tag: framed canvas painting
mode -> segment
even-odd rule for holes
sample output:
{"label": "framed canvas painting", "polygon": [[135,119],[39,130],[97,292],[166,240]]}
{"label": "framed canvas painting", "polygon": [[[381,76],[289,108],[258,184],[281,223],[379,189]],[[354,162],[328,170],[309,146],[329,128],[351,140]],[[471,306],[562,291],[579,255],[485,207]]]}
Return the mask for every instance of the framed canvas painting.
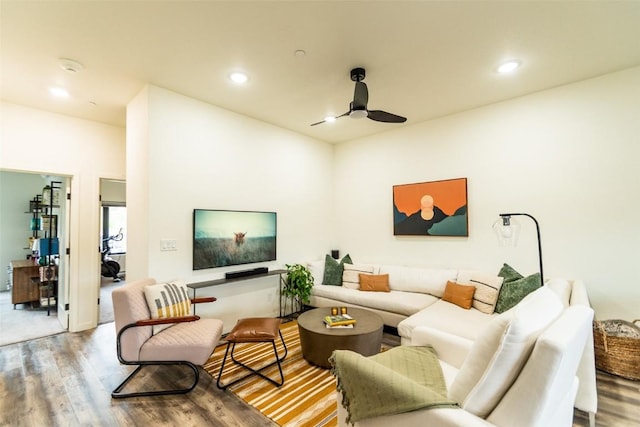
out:
{"label": "framed canvas painting", "polygon": [[401,236],[468,236],[467,187],[467,178],[462,178],[393,186],[393,209],[394,235]]}

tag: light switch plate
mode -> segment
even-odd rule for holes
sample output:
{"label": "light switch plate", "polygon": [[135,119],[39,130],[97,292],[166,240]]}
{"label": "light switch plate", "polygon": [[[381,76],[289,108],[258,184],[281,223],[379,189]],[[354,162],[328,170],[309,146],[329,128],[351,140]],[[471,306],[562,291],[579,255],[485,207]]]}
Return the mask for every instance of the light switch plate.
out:
{"label": "light switch plate", "polygon": [[177,249],[177,240],[175,239],[161,239],[160,244],[160,250],[163,251],[176,251]]}

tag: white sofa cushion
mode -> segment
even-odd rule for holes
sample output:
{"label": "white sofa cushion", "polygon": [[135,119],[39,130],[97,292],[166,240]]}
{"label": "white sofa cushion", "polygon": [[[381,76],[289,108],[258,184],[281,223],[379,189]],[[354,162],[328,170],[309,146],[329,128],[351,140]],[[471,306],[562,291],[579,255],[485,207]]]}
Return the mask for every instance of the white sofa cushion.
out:
{"label": "white sofa cushion", "polygon": [[449,397],[458,402],[466,410],[480,417],[484,418],[492,411],[518,375],[531,352],[535,341],[542,331],[561,314],[563,307],[557,295],[547,287],[543,287],[528,295],[512,309],[494,318],[474,343],[449,391]]}
{"label": "white sofa cushion", "polygon": [[360,289],[359,274],[373,274],[374,270],[374,266],[370,265],[360,264],[344,264],[344,266],[342,286],[347,288],[354,289]]}
{"label": "white sofa cushion", "polygon": [[380,268],[380,274],[389,274],[389,283],[391,290],[421,293],[426,293],[438,297],[442,297],[447,281],[455,281],[457,276],[457,270],[451,269],[436,269],[388,265],[382,265]]}
{"label": "white sofa cushion", "polygon": [[504,281],[503,277],[498,276],[476,271],[460,271],[457,280],[458,285],[459,284],[476,286],[476,292],[474,293],[472,306],[483,313],[490,314],[494,312],[500,290]]}
{"label": "white sofa cushion", "polygon": [[426,326],[440,330],[444,332],[472,340],[475,340],[479,333],[490,323],[491,319],[498,315],[488,315],[472,308],[468,310],[442,300],[438,300],[426,309],[416,313],[399,323],[398,328],[398,333],[403,339],[403,344],[412,344],[411,338],[414,328],[421,326]]}
{"label": "white sofa cushion", "polygon": [[314,280],[314,284],[319,285],[323,283],[325,261],[323,260],[308,262],[307,265],[308,269],[309,269]]}
{"label": "white sofa cushion", "polygon": [[312,294],[316,296],[341,301],[347,303],[409,316],[438,301],[438,298],[425,294],[393,291],[389,292],[365,292],[358,290],[341,287],[322,285],[315,284],[312,290]]}

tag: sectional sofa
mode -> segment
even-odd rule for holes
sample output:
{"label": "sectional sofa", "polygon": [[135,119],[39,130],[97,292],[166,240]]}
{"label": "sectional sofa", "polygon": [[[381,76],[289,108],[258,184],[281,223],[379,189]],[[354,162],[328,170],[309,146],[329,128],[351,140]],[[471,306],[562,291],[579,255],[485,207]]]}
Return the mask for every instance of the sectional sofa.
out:
{"label": "sectional sofa", "polygon": [[[495,310],[500,292],[516,289],[512,284],[519,285],[517,281],[506,282],[504,278],[494,273],[444,268],[415,267],[396,265],[378,265],[362,263],[342,263],[342,280],[339,284],[335,279],[329,285],[325,269],[336,267],[327,260],[309,262],[308,267],[315,278],[309,305],[315,307],[351,306],[372,310],[382,317],[384,324],[397,329],[402,345],[415,345],[415,332],[419,331],[419,342],[424,341],[425,331],[435,340],[455,341],[456,347],[470,349],[473,343],[493,318],[498,315]],[[597,408],[593,337],[589,335],[578,370],[579,385],[575,407],[588,413],[592,426]],[[545,285],[555,292],[565,308],[574,305],[591,306],[583,281],[554,278],[546,281]],[[468,309],[468,303],[458,305],[457,295],[451,296],[451,289],[455,289],[455,285],[462,285],[462,289],[476,288]],[[387,288],[366,290],[360,284],[360,278],[366,279],[366,288],[372,279],[382,278],[387,281]],[[460,352],[458,359],[459,364],[466,356],[466,352]]]}

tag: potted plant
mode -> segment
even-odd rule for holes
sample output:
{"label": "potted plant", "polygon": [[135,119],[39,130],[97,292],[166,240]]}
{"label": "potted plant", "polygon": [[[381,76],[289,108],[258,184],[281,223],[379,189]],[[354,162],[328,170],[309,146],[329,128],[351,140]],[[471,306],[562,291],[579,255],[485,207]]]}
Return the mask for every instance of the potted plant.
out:
{"label": "potted plant", "polygon": [[282,291],[282,295],[289,301],[289,305],[293,313],[301,311],[304,303],[305,304],[309,303],[311,292],[314,282],[313,276],[310,271],[306,266],[299,264],[286,264],[287,274]]}

